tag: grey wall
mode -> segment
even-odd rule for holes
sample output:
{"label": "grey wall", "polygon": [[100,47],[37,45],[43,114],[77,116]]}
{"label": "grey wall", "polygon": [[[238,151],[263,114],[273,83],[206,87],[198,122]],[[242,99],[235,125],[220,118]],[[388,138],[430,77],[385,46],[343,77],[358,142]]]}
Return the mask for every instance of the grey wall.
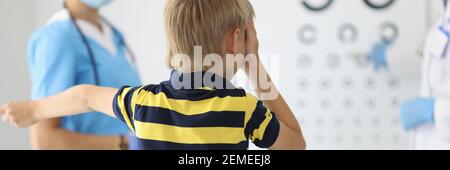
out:
{"label": "grey wall", "polygon": [[[33,5],[32,0],[0,0],[0,52],[1,50],[0,59],[0,104],[8,100],[14,100],[28,98],[29,94],[30,84],[27,68],[26,49],[27,40],[35,25],[33,15],[34,8]],[[0,125],[0,149],[29,149],[27,130],[14,128],[2,122]]]}

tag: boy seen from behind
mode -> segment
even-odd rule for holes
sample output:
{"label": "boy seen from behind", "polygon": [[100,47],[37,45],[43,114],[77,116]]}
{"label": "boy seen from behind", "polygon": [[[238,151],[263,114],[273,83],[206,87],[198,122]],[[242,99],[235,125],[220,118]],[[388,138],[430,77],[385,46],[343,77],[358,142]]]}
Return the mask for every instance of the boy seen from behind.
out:
{"label": "boy seen from behind", "polygon": [[[273,149],[305,149],[306,145],[299,125],[293,113],[273,83],[259,60],[257,35],[253,21],[254,13],[253,8],[248,0],[167,0],[164,17],[168,52],[167,63],[172,72],[169,80],[161,83],[136,87],[125,87],[118,89],[85,85],[77,86],[55,96],[35,101],[13,102],[0,106],[3,119],[19,127],[27,127],[41,120],[93,111],[98,111],[117,118],[127,124],[137,138],[139,149],[212,150],[239,150],[248,149],[248,142],[252,141],[257,147]],[[256,97],[234,86],[230,81],[240,69],[244,70],[256,92]]]}

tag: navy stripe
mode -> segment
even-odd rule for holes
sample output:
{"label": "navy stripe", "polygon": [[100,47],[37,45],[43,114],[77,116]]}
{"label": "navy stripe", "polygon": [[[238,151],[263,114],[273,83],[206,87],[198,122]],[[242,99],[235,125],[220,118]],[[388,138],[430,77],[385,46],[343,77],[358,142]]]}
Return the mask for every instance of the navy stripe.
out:
{"label": "navy stripe", "polygon": [[[173,88],[173,83],[180,88],[184,89],[185,87],[191,89],[195,89],[199,87],[206,87],[204,86],[210,87],[216,89],[234,89],[236,88],[231,82],[224,78],[214,73],[210,72],[200,72],[182,73],[175,70],[174,69],[171,73],[170,83]],[[205,77],[207,81],[205,83]],[[217,84],[220,83],[222,84]]]}
{"label": "navy stripe", "polygon": [[136,149],[143,150],[247,150],[249,142],[247,141],[243,141],[239,143],[235,144],[182,144],[169,142],[161,141],[149,140],[141,139],[137,139],[138,144],[138,148]]}
{"label": "navy stripe", "polygon": [[246,94],[245,90],[241,89],[218,89],[214,90],[194,89],[183,89],[185,90],[174,89],[170,84],[170,82],[163,82],[159,85],[153,85],[145,86],[143,89],[147,91],[151,92],[154,94],[165,93],[166,96],[171,99],[181,100],[198,101],[199,101],[216,97],[222,98],[229,97],[246,97],[247,94]]}
{"label": "navy stripe", "polygon": [[244,126],[245,112],[229,111],[213,112],[209,112],[197,115],[192,115],[188,116],[169,109],[162,108],[137,105],[136,110],[134,117],[135,120],[143,122],[154,123],[182,127],[236,127],[243,128]]}
{"label": "navy stripe", "polygon": [[263,105],[261,101],[258,101],[258,103],[256,107],[254,112],[252,113],[251,117],[247,123],[245,127],[244,133],[248,136],[252,134],[255,129],[258,129],[261,124],[266,118],[265,112],[266,113],[268,109],[265,107]]}
{"label": "navy stripe", "polygon": [[132,100],[134,92],[140,88],[142,87],[140,86],[136,87],[132,87],[128,92],[126,96],[124,96],[124,107],[125,107],[128,114],[129,114],[128,116],[130,121],[133,128],[134,130],[135,128],[134,122],[132,118],[132,114],[135,113],[135,110],[132,110]]}
{"label": "navy stripe", "polygon": [[117,101],[117,97],[118,95],[117,93],[115,98],[114,96],[113,105],[113,110],[116,117],[118,119],[123,122],[125,122],[125,120],[122,113],[118,103]]}
{"label": "navy stripe", "polygon": [[264,133],[263,138],[262,140],[256,139],[256,140],[252,142],[257,146],[261,148],[268,148],[272,146],[276,141],[279,135],[280,127],[279,121],[276,118],[274,113],[272,119],[267,126]]}

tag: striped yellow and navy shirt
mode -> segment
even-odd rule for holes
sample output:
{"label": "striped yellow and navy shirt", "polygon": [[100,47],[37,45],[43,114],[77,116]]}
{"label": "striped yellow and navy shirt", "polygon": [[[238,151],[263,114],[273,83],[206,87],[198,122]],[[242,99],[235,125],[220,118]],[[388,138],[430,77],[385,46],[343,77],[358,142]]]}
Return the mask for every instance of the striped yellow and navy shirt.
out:
{"label": "striped yellow and navy shirt", "polygon": [[[247,150],[250,139],[257,147],[266,148],[272,146],[278,137],[280,125],[274,114],[259,100],[242,89],[232,88],[210,88],[202,82],[196,85],[193,78],[196,73],[182,74],[173,70],[171,80],[155,85],[149,85],[137,87],[122,87],[114,98],[113,107],[117,118],[126,123],[137,138],[136,142],[137,149],[152,150],[210,150]],[[177,80],[181,77],[192,79],[190,88],[180,88]],[[216,75],[212,75],[212,80],[223,80],[225,86],[232,86],[230,82]],[[199,73],[203,77],[206,73]]]}

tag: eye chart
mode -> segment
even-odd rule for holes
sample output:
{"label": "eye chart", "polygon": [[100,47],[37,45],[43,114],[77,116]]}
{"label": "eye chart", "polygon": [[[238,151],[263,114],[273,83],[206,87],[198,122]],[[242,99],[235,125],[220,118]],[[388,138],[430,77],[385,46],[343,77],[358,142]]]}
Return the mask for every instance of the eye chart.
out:
{"label": "eye chart", "polygon": [[[420,74],[406,77],[392,72],[402,63],[388,63],[388,68],[383,68],[377,71],[367,56],[378,42],[389,42],[393,48],[406,48],[401,45],[414,41],[420,41],[427,31],[427,11],[428,1],[422,0],[291,0],[279,1],[275,3],[271,0],[253,0],[252,2],[256,10],[256,24],[260,41],[260,53],[271,56],[276,54],[280,59],[278,86],[301,123],[304,135],[308,143],[308,149],[408,149],[410,145],[410,137],[401,125],[399,109],[401,103],[409,98],[417,96],[419,92]],[[415,65],[412,70],[422,69]]]}

